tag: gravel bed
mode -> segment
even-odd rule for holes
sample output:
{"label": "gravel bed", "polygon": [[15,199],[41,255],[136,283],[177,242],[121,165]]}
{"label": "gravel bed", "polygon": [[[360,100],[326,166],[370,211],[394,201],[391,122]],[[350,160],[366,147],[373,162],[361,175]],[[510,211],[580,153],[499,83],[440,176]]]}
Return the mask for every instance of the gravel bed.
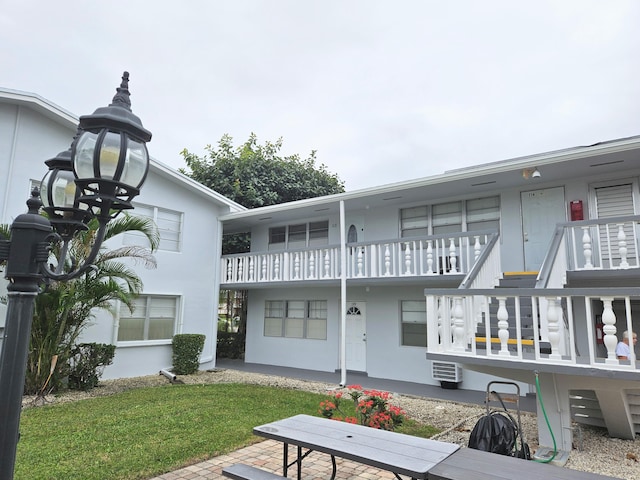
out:
{"label": "gravel bed", "polygon": [[[615,439],[608,436],[606,430],[582,425],[575,428],[574,435],[574,448],[565,467],[580,471],[597,473],[627,480],[640,480],[640,441]],[[483,406],[427,399],[420,397],[394,394],[392,403],[404,409],[411,418],[434,426],[442,430],[434,439],[466,446],[472,429],[479,417],[486,413]],[[237,383],[247,383],[324,393],[335,389],[337,385],[233,370],[222,369],[210,371],[202,371],[197,374],[179,377],[179,381],[185,384]],[[153,375],[142,377],[101,381],[98,387],[88,392],[71,392],[54,396],[47,396],[44,400],[26,396],[23,403],[25,408],[44,403],[59,403],[99,396],[109,395],[135,388],[168,384],[168,379],[161,375]],[[522,411],[521,418],[525,439],[534,453],[538,446],[537,441],[537,425],[535,415]]]}

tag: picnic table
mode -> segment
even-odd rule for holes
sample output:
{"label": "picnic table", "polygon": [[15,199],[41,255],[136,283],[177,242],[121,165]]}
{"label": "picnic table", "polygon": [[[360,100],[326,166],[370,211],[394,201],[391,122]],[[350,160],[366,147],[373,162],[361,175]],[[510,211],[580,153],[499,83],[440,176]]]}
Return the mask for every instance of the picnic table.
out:
{"label": "picnic table", "polygon": [[[288,468],[295,464],[297,468],[297,478],[301,480],[303,460],[312,452],[321,452],[330,455],[332,460],[332,479],[335,478],[337,468],[335,458],[338,457],[392,472],[399,478],[403,475],[416,479],[427,479],[429,470],[461,448],[456,444],[436,441],[418,437],[307,415],[298,415],[254,428],[253,434],[275,440],[283,443],[283,477],[287,476]],[[298,448],[295,460],[289,462],[289,444]]]}

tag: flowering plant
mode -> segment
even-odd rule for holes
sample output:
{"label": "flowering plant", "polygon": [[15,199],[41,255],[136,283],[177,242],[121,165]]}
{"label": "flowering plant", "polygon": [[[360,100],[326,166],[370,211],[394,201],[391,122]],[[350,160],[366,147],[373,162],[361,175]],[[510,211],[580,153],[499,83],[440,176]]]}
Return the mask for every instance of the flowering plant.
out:
{"label": "flowering plant", "polygon": [[[393,431],[406,420],[406,413],[400,408],[389,403],[393,396],[389,392],[376,390],[363,390],[360,385],[348,385],[345,391],[334,391],[329,393],[329,397],[320,403],[319,413],[326,418],[367,426],[374,428]],[[346,415],[343,401],[346,397],[350,398],[353,403],[354,415]]]}

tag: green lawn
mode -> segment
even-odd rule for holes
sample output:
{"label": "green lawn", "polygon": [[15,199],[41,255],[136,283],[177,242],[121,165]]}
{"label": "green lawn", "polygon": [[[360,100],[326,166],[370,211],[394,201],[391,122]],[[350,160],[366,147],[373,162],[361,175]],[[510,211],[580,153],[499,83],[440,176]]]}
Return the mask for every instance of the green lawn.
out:
{"label": "green lawn", "polygon": [[[146,479],[221,454],[229,452],[260,440],[252,435],[252,427],[299,413],[317,414],[319,402],[326,396],[307,392],[243,384],[213,384],[209,385],[173,385],[136,389],[112,396],[94,398],[76,402],[27,409],[23,411],[21,421],[21,436],[17,453],[15,480],[73,480]],[[433,428],[409,422],[403,428],[402,432],[427,437],[437,432]]]}

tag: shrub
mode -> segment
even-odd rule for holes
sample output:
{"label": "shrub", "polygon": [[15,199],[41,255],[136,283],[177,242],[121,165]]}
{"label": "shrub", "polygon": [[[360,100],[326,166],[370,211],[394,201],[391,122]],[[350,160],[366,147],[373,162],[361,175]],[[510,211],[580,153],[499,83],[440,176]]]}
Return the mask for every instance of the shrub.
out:
{"label": "shrub", "polygon": [[[406,420],[406,413],[400,408],[389,403],[393,396],[389,392],[374,390],[363,390],[360,385],[349,385],[346,392],[342,391],[331,392],[330,397],[320,403],[319,413],[326,418],[367,426],[373,428],[393,431]],[[349,396],[353,403],[352,407],[355,411],[355,415],[348,415],[342,403],[345,396]]]}
{"label": "shrub", "polygon": [[112,363],[115,352],[115,345],[92,343],[83,343],[75,346],[71,351],[71,355],[69,361],[69,388],[75,390],[80,390],[85,391],[93,389],[97,385],[105,367]]}
{"label": "shrub", "polygon": [[237,332],[229,332],[217,331],[217,339],[216,358],[226,358],[235,359],[244,357],[245,335]]}
{"label": "shrub", "polygon": [[178,334],[173,337],[172,343],[173,351],[173,373],[177,375],[186,375],[194,373],[198,371],[199,363],[199,357],[204,347],[205,335],[201,334]]}

